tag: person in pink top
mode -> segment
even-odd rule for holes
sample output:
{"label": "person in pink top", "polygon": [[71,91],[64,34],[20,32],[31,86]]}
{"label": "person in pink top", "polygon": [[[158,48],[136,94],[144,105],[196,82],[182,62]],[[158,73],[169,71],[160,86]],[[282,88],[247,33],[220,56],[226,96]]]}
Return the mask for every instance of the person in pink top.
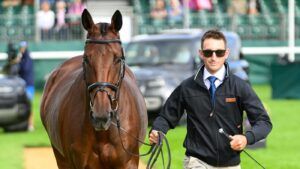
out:
{"label": "person in pink top", "polygon": [[73,2],[69,5],[68,12],[68,16],[71,24],[75,24],[79,23],[80,25],[80,17],[83,11],[86,7],[84,3],[80,0],[74,0],[74,2]]}
{"label": "person in pink top", "polygon": [[66,3],[62,0],[58,0],[60,1],[56,1],[56,29],[60,29],[66,25],[65,19],[66,9]]}

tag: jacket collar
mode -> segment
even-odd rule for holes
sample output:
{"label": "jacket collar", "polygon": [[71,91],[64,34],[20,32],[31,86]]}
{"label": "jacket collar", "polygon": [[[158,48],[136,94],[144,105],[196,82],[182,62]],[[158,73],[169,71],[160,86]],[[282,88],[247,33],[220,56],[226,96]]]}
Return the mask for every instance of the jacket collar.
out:
{"label": "jacket collar", "polygon": [[[206,87],[203,80],[203,74],[205,65],[203,64],[198,70],[195,75],[194,77],[194,81],[201,86],[205,88],[206,88]],[[224,80],[228,78],[230,74],[229,72],[230,72],[228,63],[226,62],[224,63],[225,67],[225,75]]]}

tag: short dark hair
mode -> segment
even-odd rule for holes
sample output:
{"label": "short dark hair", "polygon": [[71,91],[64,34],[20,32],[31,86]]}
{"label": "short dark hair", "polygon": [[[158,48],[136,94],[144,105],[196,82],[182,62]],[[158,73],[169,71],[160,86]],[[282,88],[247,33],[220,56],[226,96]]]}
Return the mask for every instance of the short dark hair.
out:
{"label": "short dark hair", "polygon": [[204,34],[201,39],[201,49],[203,49],[203,43],[205,40],[210,38],[219,40],[223,40],[225,44],[225,48],[227,46],[227,42],[225,37],[223,33],[220,31],[216,30],[212,29],[214,30],[209,30],[206,32]]}

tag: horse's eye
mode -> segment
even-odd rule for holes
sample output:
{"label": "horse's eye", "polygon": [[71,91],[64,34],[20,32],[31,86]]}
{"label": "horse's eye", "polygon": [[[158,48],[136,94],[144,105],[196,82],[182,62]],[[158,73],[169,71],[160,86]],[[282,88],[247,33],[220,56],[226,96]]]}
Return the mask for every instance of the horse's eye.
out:
{"label": "horse's eye", "polygon": [[83,59],[86,64],[90,64],[89,60],[87,56],[86,55]]}

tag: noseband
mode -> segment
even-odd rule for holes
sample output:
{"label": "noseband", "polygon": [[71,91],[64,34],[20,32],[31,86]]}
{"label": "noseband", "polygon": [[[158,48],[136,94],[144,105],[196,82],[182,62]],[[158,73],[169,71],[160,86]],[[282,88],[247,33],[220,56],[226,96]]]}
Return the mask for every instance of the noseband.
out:
{"label": "noseband", "polygon": [[[103,92],[107,94],[110,101],[113,115],[114,116],[116,117],[116,113],[118,109],[118,106],[119,92],[122,81],[124,77],[125,71],[125,59],[124,54],[122,48],[122,55],[123,56],[119,57],[120,66],[118,80],[116,83],[104,82],[95,82],[91,84],[86,83],[87,89],[89,93],[90,101],[90,109],[92,112],[93,106],[93,101],[95,98],[97,93],[99,92]],[[120,40],[121,39],[109,39],[99,40],[91,39],[87,39],[85,43],[87,44],[91,43],[98,44],[102,44],[117,43],[122,44]],[[85,55],[83,58],[83,63],[84,79],[86,82],[86,64],[88,61]],[[95,93],[92,98],[90,93],[95,89],[97,89]],[[115,94],[116,95],[112,95],[107,88],[111,89]]]}

